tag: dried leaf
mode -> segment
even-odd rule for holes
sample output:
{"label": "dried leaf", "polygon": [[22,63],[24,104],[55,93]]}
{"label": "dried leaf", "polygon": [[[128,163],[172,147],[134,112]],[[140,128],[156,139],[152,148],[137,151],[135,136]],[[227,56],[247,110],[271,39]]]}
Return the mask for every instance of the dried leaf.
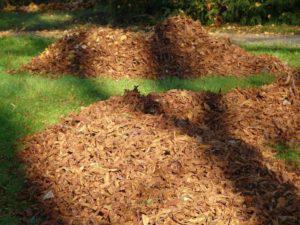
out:
{"label": "dried leaf", "polygon": [[149,217],[144,214],[142,214],[142,219],[143,225],[149,225],[150,221]]}
{"label": "dried leaf", "polygon": [[50,199],[55,197],[52,191],[48,191],[43,197],[43,201],[44,200]]}

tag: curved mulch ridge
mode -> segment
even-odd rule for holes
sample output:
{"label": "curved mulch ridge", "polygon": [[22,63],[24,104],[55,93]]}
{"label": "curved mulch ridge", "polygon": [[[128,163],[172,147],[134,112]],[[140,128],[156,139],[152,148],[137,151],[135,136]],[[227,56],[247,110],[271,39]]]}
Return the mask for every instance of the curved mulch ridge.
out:
{"label": "curved mulch ridge", "polygon": [[275,159],[275,154],[267,144],[284,140],[295,143],[300,141],[300,98],[291,91],[290,87],[277,84],[273,84],[260,89],[238,90],[222,95],[205,92],[197,92],[173,90],[160,94],[140,95],[137,90],[127,91],[123,97],[113,97],[106,101],[98,102],[64,119],[58,124],[25,139],[26,148],[20,155],[26,165],[27,176],[31,184],[28,195],[40,203],[34,211],[47,217],[51,224],[69,224],[277,224],[296,224],[300,219],[300,178],[296,171],[282,162]]}
{"label": "curved mulch ridge", "polygon": [[253,55],[248,53],[243,49],[232,44],[228,38],[218,38],[211,35],[202,27],[200,23],[189,18],[176,16],[167,19],[156,26],[154,33],[130,32],[122,29],[100,28],[78,29],[70,32],[58,41],[50,46],[40,55],[32,59],[32,61],[22,66],[20,70],[37,74],[55,74],[60,77],[63,74],[75,74],[81,76],[107,76],[117,79],[125,77],[136,78],[161,78],[167,76],[175,76],[183,78],[197,78],[203,76],[212,74],[244,76],[253,74],[264,73],[271,73],[280,74],[289,73],[291,69],[286,66],[278,59],[269,55]]}

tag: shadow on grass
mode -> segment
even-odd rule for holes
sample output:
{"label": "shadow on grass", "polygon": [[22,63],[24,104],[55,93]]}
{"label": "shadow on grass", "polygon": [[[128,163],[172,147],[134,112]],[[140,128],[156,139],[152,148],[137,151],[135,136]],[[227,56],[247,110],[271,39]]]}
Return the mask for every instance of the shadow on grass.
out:
{"label": "shadow on grass", "polygon": [[100,4],[91,9],[88,9],[72,11],[60,11],[38,12],[0,12],[0,31],[14,30],[15,31],[28,31],[51,30],[63,30],[71,28],[78,25],[95,25],[120,27],[124,27],[138,26],[140,30],[145,28],[144,26],[150,25],[154,25],[159,19],[151,16],[143,15],[127,16],[121,17],[110,10],[108,5]]}
{"label": "shadow on grass", "polygon": [[[230,180],[235,184],[237,192],[241,192],[245,197],[249,195],[256,201],[251,202],[254,212],[258,215],[266,212],[269,219],[273,217],[277,211],[269,211],[263,212],[262,205],[254,203],[259,201],[257,194],[261,187],[253,185],[253,180],[236,179],[241,175],[247,175],[249,171],[255,175],[260,176],[267,180],[267,184],[264,183],[266,190],[263,201],[272,201],[267,192],[273,191],[274,184],[284,188],[277,191],[279,195],[288,190],[290,194],[285,197],[288,201],[290,197],[294,197],[294,201],[298,201],[293,186],[284,184],[276,178],[276,174],[259,163],[260,157],[257,153],[258,151],[252,146],[247,145],[243,140],[240,140],[244,149],[240,149],[232,147],[227,156],[231,159],[226,161],[219,151],[219,147],[211,143],[211,139],[207,138],[205,141],[211,145],[211,151],[207,153],[212,157],[224,164],[226,169],[224,171]],[[15,154],[17,139],[30,132],[29,131],[26,124],[13,122],[14,112],[2,110],[0,118],[1,124],[4,124],[3,128],[2,136],[0,136],[0,140],[3,144],[3,151],[12,155],[9,156],[5,155],[1,156],[1,162],[4,168],[3,182],[1,183],[0,190],[1,196],[4,202],[0,211],[2,215],[7,215],[3,223],[9,219],[12,221],[18,221],[18,214],[15,209],[16,205],[20,200],[19,197],[20,193],[26,193],[26,186],[24,182],[25,177],[21,170],[21,165]],[[62,78],[59,82],[67,87],[73,87],[77,94],[76,97],[82,98],[84,103],[91,103],[94,101],[107,98],[111,95],[91,80],[82,78],[88,68],[83,67],[79,69],[82,79],[74,78]],[[214,139],[220,142],[224,142],[229,139],[237,139],[230,135],[226,127],[226,112],[221,112],[217,111],[208,113],[205,117],[207,118],[207,125],[214,132],[218,134]],[[47,208],[36,199],[25,199],[22,199],[26,208],[32,208],[27,206],[36,205],[31,209],[38,210],[31,212],[27,212],[28,218],[24,217],[19,220],[19,224],[28,224],[51,217],[52,209]],[[175,88],[182,89],[186,89],[189,85],[193,91],[198,89],[197,85],[191,81],[190,85],[175,82],[171,84],[162,80],[156,80],[153,84],[157,89],[166,90]],[[222,100],[220,96],[211,93],[207,93],[207,104],[213,109],[218,109],[218,106]],[[225,77],[222,85],[216,85],[214,80],[210,81],[214,91],[225,90]],[[236,173],[237,163],[241,155],[245,155],[243,159],[248,163],[239,168],[237,175]],[[8,179],[19,185],[13,189],[7,183]],[[255,79],[248,81],[260,86],[260,81]],[[280,207],[279,210],[285,214],[286,208]],[[86,57],[82,51],[82,61]],[[12,196],[8,190],[14,190]],[[223,148],[222,153],[228,150]],[[13,179],[18,176],[18,181]],[[252,163],[256,169],[251,167]],[[64,96],[57,96],[58,99]],[[15,54],[23,54],[21,53],[15,52]],[[267,185],[272,183],[272,187]],[[235,153],[240,151],[240,154]],[[25,216],[23,211],[22,216]],[[248,167],[250,163],[250,170]]]}
{"label": "shadow on grass", "polygon": [[[30,81],[30,76],[22,74],[10,77],[11,85],[7,82],[1,83],[6,87],[0,95],[0,173],[0,225],[6,225],[41,224],[42,222],[49,221],[54,215],[53,209],[46,207],[41,198],[45,193],[41,193],[38,187],[34,185],[34,181],[27,180],[23,165],[19,158],[17,153],[22,147],[19,142],[24,136],[41,129],[46,125],[42,122],[30,121],[42,116],[38,113],[41,112],[48,119],[57,121],[63,114],[69,113],[74,108],[78,108],[99,100],[105,99],[109,97],[105,92],[102,93],[100,87],[95,87],[92,81],[84,79],[80,79],[72,77],[66,77],[59,80],[52,81],[48,88],[39,86],[40,82],[38,80]],[[60,90],[64,87],[69,89],[72,93],[68,94],[68,89],[63,92],[52,93],[57,85]],[[78,102],[68,109],[68,104],[76,101],[73,98]],[[44,83],[47,83],[47,78],[42,78]],[[57,109],[61,110],[61,114],[56,112]],[[38,198],[34,198],[35,192]],[[30,90],[31,88],[35,91]]]}
{"label": "shadow on grass", "polygon": [[55,12],[51,13],[35,12],[30,13],[20,12],[1,12],[0,19],[0,31],[12,30],[15,31],[29,31],[48,30],[65,29],[70,28],[73,24],[72,20],[67,12]]}
{"label": "shadow on grass", "polygon": [[[52,212],[48,210],[39,202],[28,195],[30,181],[27,180],[24,171],[23,164],[17,156],[18,151],[20,146],[18,141],[27,131],[25,125],[14,121],[13,115],[10,111],[1,108],[0,119],[1,126],[0,129],[0,225],[31,225],[40,224],[48,218],[53,217]],[[39,208],[39,212],[35,210]]]}
{"label": "shadow on grass", "polygon": [[[41,215],[34,215],[31,210],[34,206],[43,209],[42,206],[32,199],[28,199],[26,194],[27,182],[22,163],[17,156],[17,152],[20,146],[18,142],[25,134],[29,132],[29,129],[23,121],[16,119],[18,113],[14,104],[12,102],[10,105],[0,104],[0,147],[0,225],[8,225],[36,224],[40,222]],[[22,92],[24,86],[20,85],[18,91]],[[17,94],[15,91],[12,95]]]}
{"label": "shadow on grass", "polygon": [[24,183],[24,175],[21,170],[20,165],[16,157],[16,139],[20,138],[22,132],[24,132],[24,128],[21,124],[13,123],[12,120],[11,115],[9,111],[1,107],[0,116],[0,125],[1,123],[0,132],[0,225],[13,224],[20,224],[17,218],[16,212],[18,212],[22,206],[20,203],[19,193],[22,191]]}

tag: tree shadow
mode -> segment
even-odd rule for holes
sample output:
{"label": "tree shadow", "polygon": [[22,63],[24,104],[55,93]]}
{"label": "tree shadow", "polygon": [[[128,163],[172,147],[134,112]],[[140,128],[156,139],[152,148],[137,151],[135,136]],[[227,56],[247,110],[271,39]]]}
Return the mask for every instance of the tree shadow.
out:
{"label": "tree shadow", "polygon": [[[204,116],[205,125],[210,129],[209,134],[204,133],[203,136],[204,143],[210,144],[211,148],[207,151],[207,155],[215,160],[220,162],[224,165],[223,168],[224,175],[235,185],[236,192],[242,194],[247,199],[246,206],[249,210],[250,208],[254,211],[248,213],[254,214],[261,219],[260,224],[269,224],[277,221],[281,224],[296,224],[300,219],[300,199],[297,190],[293,184],[283,181],[282,178],[264,164],[263,159],[261,155],[260,150],[240,138],[230,133],[228,129],[230,122],[228,115],[229,106],[224,103],[220,94],[207,93],[204,104],[209,106]],[[194,130],[199,130],[196,124],[191,124]],[[238,112],[234,112],[237,116]],[[197,132],[192,134],[197,134]]]}
{"label": "tree shadow", "polygon": [[[28,128],[21,121],[17,121],[14,117],[16,113],[14,112],[14,106],[12,103],[12,109],[5,108],[1,107],[0,114],[0,192],[0,224],[4,225],[9,224],[15,225],[20,224],[36,224],[45,218],[41,213],[42,212],[46,213],[49,217],[52,217],[52,212],[48,210],[34,199],[30,198],[27,194],[29,191],[28,181],[24,172],[23,165],[17,155],[20,148],[19,141],[25,133],[29,132]],[[38,209],[40,210],[34,214],[34,209]]]}
{"label": "tree shadow", "polygon": [[[56,224],[64,224],[64,220],[60,220],[55,210],[55,206],[49,205],[43,198],[45,195],[45,190],[41,187],[33,180],[29,180],[24,169],[24,165],[18,154],[19,150],[24,146],[20,146],[21,140],[24,136],[33,132],[26,122],[21,121],[16,115],[21,112],[16,112],[12,103],[12,109],[6,108],[8,104],[3,104],[0,111],[0,198],[0,224],[46,224],[50,221],[56,221]],[[101,87],[96,87],[94,82],[88,79],[84,79],[85,67],[76,68],[69,68],[80,73],[82,79],[73,77],[63,78],[61,82],[68,84],[65,86],[73,86],[76,91],[76,96],[87,100],[90,102],[107,99],[110,95],[101,89]],[[22,85],[11,95],[16,95],[22,92],[26,85]],[[30,47],[34,47],[35,44],[40,44],[40,42],[32,42]],[[10,52],[19,56],[22,52]],[[85,58],[84,52],[80,52],[81,57]],[[77,44],[72,42],[72,46]],[[77,66],[77,61],[73,63]],[[80,57],[79,60],[84,61]]]}
{"label": "tree shadow", "polygon": [[23,129],[22,125],[12,123],[9,113],[6,109],[1,108],[0,119],[1,126],[0,129],[0,224],[6,224],[13,223],[16,219],[14,214],[14,210],[21,210],[17,207],[19,202],[18,193],[22,188],[23,184],[23,179],[24,175],[20,171],[19,165],[15,157],[15,140],[20,137],[19,132]]}
{"label": "tree shadow", "polygon": [[73,28],[76,26],[87,25],[104,26],[108,26],[126,28],[135,27],[135,29],[147,30],[149,25],[154,25],[157,21],[161,19],[159,16],[154,17],[150,15],[141,14],[131,15],[120,15],[110,8],[109,3],[105,4],[100,2],[94,8],[78,10],[70,11],[72,10],[55,11],[51,10],[38,12],[1,12],[0,17],[0,31],[5,31],[10,30],[21,31],[62,30]]}
{"label": "tree shadow", "polygon": [[[224,174],[234,185],[237,193],[241,193],[248,200],[246,203],[251,212],[244,212],[262,218],[261,224],[267,224],[278,218],[282,219],[284,224],[296,224],[300,219],[300,201],[296,189],[293,184],[284,183],[278,176],[278,175],[262,163],[263,159],[256,147],[249,144],[240,138],[230,133],[228,126],[231,123],[227,117],[228,106],[223,102],[222,95],[206,92],[204,98],[203,104],[208,106],[204,115],[200,115],[204,118],[204,125],[210,129],[205,130],[196,123],[194,124],[188,121],[182,123],[180,118],[172,118],[165,115],[165,119],[174,122],[174,127],[179,127],[187,134],[191,136],[203,135],[203,143],[211,146],[209,151],[207,151],[207,155],[216,161],[219,161],[223,166]],[[71,63],[76,66],[69,68],[71,73],[79,73],[84,79],[89,67],[83,63],[89,57],[83,49],[79,49],[77,58]],[[86,79],[82,82],[88,82],[89,88],[82,91],[83,95],[91,95],[95,97],[105,98],[109,97],[99,89],[94,87],[94,84]],[[166,114],[155,101],[150,99],[145,104],[145,113],[151,113],[151,106],[155,105],[157,111],[162,114]],[[70,40],[63,57],[67,57],[70,52],[81,40]],[[48,208],[39,202],[37,207],[44,212],[46,217],[51,216],[51,208]],[[185,65],[177,71],[170,71],[179,77],[185,71],[189,71],[189,65]],[[22,128],[5,122],[5,116],[2,123],[7,123],[7,129],[13,132]],[[158,67],[160,76],[164,76],[166,65],[164,64]],[[161,57],[162,54],[153,51],[153,57]],[[166,57],[174,57],[174,52],[169,52]],[[12,136],[12,146],[17,136]],[[82,85],[79,83],[74,84],[80,89]],[[34,187],[38,190],[32,189],[30,190],[40,192],[39,187]],[[175,59],[175,63],[182,59]],[[157,85],[161,85],[158,80]],[[203,105],[199,105],[198,107],[203,107]],[[164,43],[165,39],[160,42]],[[82,36],[83,39],[87,37]]]}
{"label": "tree shadow", "polygon": [[[132,111],[139,111],[147,114],[162,115],[165,121],[169,124],[174,124],[174,128],[179,128],[187,135],[201,140],[199,147],[203,145],[210,146],[205,152],[208,158],[212,160],[219,167],[223,170],[224,177],[230,181],[234,187],[234,192],[244,198],[244,206],[240,211],[247,220],[255,221],[255,224],[297,224],[300,219],[300,197],[297,189],[293,183],[285,181],[281,176],[270,168],[261,153],[260,149],[244,140],[242,134],[238,136],[232,133],[228,127],[237,126],[232,118],[238,117],[238,113],[231,109],[224,99],[222,94],[218,94],[210,92],[204,92],[198,95],[197,100],[185,103],[190,108],[201,108],[204,114],[195,115],[198,119],[194,121],[177,117],[175,112],[170,112],[172,108],[164,112],[165,106],[160,105],[160,99],[153,95],[138,97],[138,102],[133,105],[129,96],[123,99],[125,102],[132,106]],[[264,127],[266,133],[270,132],[268,127]],[[134,93],[138,93],[137,87],[134,91]],[[184,164],[189,162],[181,162]]]}
{"label": "tree shadow", "polygon": [[[227,116],[234,114],[238,117],[238,112],[232,111],[223,99],[223,95],[210,92],[203,93],[202,105],[193,105],[193,107],[204,107],[204,115],[197,115],[201,118],[195,123],[175,117],[170,117],[163,109],[155,99],[151,99],[151,97],[141,98],[141,103],[144,113],[155,112],[159,114],[163,114],[166,120],[170,122],[174,122],[174,127],[179,127],[188,135],[195,137],[201,136],[203,143],[211,146],[206,153],[208,157],[215,161],[220,162],[225,177],[233,183],[236,192],[244,196],[246,209],[244,211],[250,218],[254,217],[258,218],[259,224],[297,224],[300,220],[300,198],[297,192],[297,188],[291,183],[284,181],[281,176],[268,167],[265,163],[259,149],[246,141],[230,132],[229,126],[233,126],[231,119]],[[167,58],[173,58],[172,63],[176,63],[173,67],[178,67],[180,71],[190,71],[190,66],[187,59],[177,59],[174,53],[176,45],[173,45],[170,51],[166,52]],[[162,30],[162,34],[157,36],[161,40],[157,40],[162,43],[168,42],[165,37]],[[162,53],[152,52],[154,58],[161,57]],[[157,68],[165,68],[164,63]],[[266,134],[269,127],[265,127]],[[157,74],[162,74],[160,69]],[[163,62],[163,60],[158,60],[158,62]],[[200,123],[205,126],[199,126]]]}

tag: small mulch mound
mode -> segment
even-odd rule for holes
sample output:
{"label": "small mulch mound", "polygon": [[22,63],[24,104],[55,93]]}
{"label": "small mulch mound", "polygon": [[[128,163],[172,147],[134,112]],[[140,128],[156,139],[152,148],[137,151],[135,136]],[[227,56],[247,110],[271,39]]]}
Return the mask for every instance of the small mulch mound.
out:
{"label": "small mulch mound", "polygon": [[26,147],[20,154],[26,166],[30,197],[40,203],[30,213],[37,212],[44,216],[50,224],[137,224],[141,225],[168,224],[298,224],[300,217],[300,176],[296,170],[275,158],[275,152],[267,145],[284,140],[285,144],[300,143],[300,97],[287,85],[277,83],[259,88],[241,90],[237,89],[227,94],[173,90],[164,93],[141,96],[136,88],[132,91],[126,91],[124,96],[111,98],[106,101],[98,102],[75,113],[62,120],[59,124],[26,138],[24,142]]}
{"label": "small mulch mound", "polygon": [[40,55],[32,59],[32,61],[21,67],[21,71],[25,71],[37,74],[55,74],[60,77],[63,74],[76,74],[82,76],[108,76],[117,79],[121,78],[125,76],[135,78],[160,78],[166,76],[175,76],[183,78],[196,78],[210,74],[231,75],[242,76],[261,73],[269,73],[282,74],[287,73],[291,70],[278,59],[269,55],[251,55],[241,48],[232,44],[228,38],[218,38],[211,35],[204,29],[198,21],[195,21],[190,18],[177,16],[169,18],[157,25],[154,32],[145,33],[141,32],[132,32],[121,29],[103,28],[83,28],[74,30],[70,32],[57,42],[51,45]]}

